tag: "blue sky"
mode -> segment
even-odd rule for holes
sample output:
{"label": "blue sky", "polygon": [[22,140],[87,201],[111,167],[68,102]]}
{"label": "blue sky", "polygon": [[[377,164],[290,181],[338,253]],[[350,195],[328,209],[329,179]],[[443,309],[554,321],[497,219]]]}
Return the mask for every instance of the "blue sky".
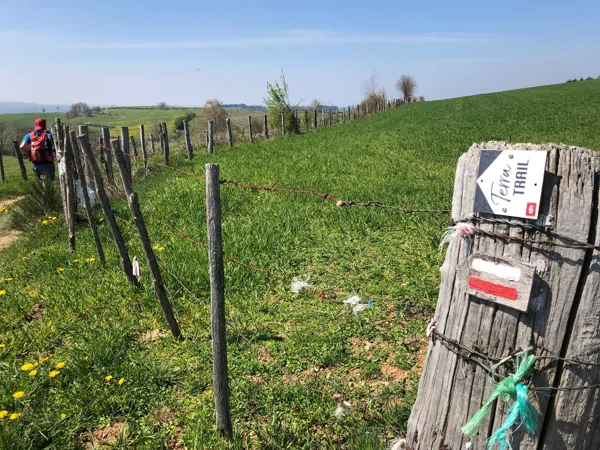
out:
{"label": "blue sky", "polygon": [[52,104],[85,101],[91,104],[148,105],[162,101],[179,105],[202,105],[206,99],[217,97],[226,103],[262,104],[266,81],[274,81],[284,69],[293,102],[310,102],[313,98],[341,106],[359,102],[363,85],[373,72],[389,94],[394,94],[394,81],[403,73],[413,74],[419,85],[418,94],[436,99],[562,82],[571,77],[600,76],[600,1],[447,1],[311,1],[243,1],[209,2],[181,0],[174,2],[115,0],[88,2],[66,0],[59,2],[5,2],[0,17],[0,55],[4,56],[0,72],[0,101],[21,101]]}

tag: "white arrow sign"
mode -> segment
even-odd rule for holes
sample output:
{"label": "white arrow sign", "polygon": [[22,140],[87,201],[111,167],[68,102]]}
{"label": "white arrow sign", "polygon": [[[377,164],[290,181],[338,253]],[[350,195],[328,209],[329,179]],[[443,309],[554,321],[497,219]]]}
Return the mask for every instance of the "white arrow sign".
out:
{"label": "white arrow sign", "polygon": [[506,216],[537,219],[539,213],[546,163],[547,152],[542,151],[482,150],[480,156],[479,175],[477,181],[478,187],[475,198],[474,211]]}

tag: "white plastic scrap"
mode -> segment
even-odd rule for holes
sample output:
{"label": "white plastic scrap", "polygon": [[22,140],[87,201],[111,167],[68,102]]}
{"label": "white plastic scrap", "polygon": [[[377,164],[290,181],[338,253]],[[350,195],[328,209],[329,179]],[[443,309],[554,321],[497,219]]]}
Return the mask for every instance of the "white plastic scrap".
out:
{"label": "white plastic scrap", "polygon": [[367,309],[371,304],[370,300],[368,303],[361,303],[356,305],[352,308],[355,315],[357,315],[361,313]]}
{"label": "white plastic scrap", "polygon": [[350,403],[346,401],[341,401],[343,402],[338,403],[334,412],[334,416],[337,417],[342,417],[346,415],[352,411],[353,407]]}
{"label": "white plastic scrap", "polygon": [[[76,191],[76,195],[79,200],[80,204],[83,205],[84,203],[83,191],[81,183],[82,182],[78,179],[75,180]],[[86,192],[87,190],[89,200],[92,207],[95,205],[96,195],[95,191],[88,186],[86,186]]]}
{"label": "white plastic scrap", "polygon": [[353,295],[344,300],[344,303],[350,306],[351,307],[353,307],[361,302],[361,300],[359,296],[357,295]]}
{"label": "white plastic scrap", "polygon": [[437,320],[433,319],[428,323],[426,330],[426,337],[428,338],[432,336],[436,329],[436,321]]}
{"label": "white plastic scrap", "polygon": [[391,450],[402,450],[407,448],[406,445],[407,444],[406,439],[399,438],[392,446],[390,449]]}
{"label": "white plastic scrap", "polygon": [[138,281],[141,280],[142,274],[138,258],[136,257],[138,256],[134,256],[132,263],[132,269],[133,275],[137,277]]}
{"label": "white plastic scrap", "polygon": [[469,442],[466,442],[465,446],[465,450],[470,450],[472,448],[472,444],[469,440]]}
{"label": "white plastic scrap", "polygon": [[445,244],[449,244],[458,238],[467,238],[471,236],[474,232],[474,227],[471,223],[467,222],[460,222],[452,226],[447,229],[442,236],[439,248],[440,252],[442,250]]}
{"label": "white plastic scrap", "polygon": [[303,280],[303,279],[294,278],[291,284],[291,291],[296,294],[297,294],[304,290],[304,289],[312,287],[312,286],[309,282],[308,284],[308,279]]}
{"label": "white plastic scrap", "polygon": [[350,307],[353,311],[356,316],[361,313],[365,310],[371,305],[371,301],[364,303],[358,295],[353,295],[344,300],[344,303]]}

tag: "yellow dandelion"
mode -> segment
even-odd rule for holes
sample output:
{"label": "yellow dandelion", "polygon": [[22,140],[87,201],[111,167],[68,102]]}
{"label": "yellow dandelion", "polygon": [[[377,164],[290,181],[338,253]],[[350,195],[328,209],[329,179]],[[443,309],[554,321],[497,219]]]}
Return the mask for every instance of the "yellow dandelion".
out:
{"label": "yellow dandelion", "polygon": [[43,220],[42,223],[44,225],[48,224],[49,223],[48,220]]}
{"label": "yellow dandelion", "polygon": [[34,369],[35,370],[31,370],[29,373],[29,376],[32,377],[36,376],[38,372],[38,371]]}
{"label": "yellow dandelion", "polygon": [[154,245],[153,248],[154,250],[158,250],[159,248],[159,246],[158,245]]}
{"label": "yellow dandelion", "polygon": [[26,363],[28,364],[24,364],[21,368],[22,371],[29,371],[33,369],[34,367],[34,365],[30,363]]}
{"label": "yellow dandelion", "polygon": [[54,370],[50,372],[49,373],[49,377],[53,378],[60,374],[60,371]]}
{"label": "yellow dandelion", "polygon": [[21,414],[19,413],[13,413],[9,416],[9,420],[16,420],[20,418],[21,416]]}
{"label": "yellow dandelion", "polygon": [[100,222],[104,221],[104,218],[100,218],[99,221]]}
{"label": "yellow dandelion", "polygon": [[0,295],[5,295],[6,294],[6,290],[0,290]]}
{"label": "yellow dandelion", "polygon": [[7,416],[8,415],[8,411],[4,410],[0,411],[0,419],[1,419]]}
{"label": "yellow dandelion", "polygon": [[62,419],[66,418],[67,415],[65,413],[61,413],[60,418],[61,416],[61,420]]}
{"label": "yellow dandelion", "polygon": [[74,259],[73,262],[75,263],[79,263],[79,259]]}
{"label": "yellow dandelion", "polygon": [[40,364],[38,362],[34,362],[33,365],[35,367],[36,367]]}
{"label": "yellow dandelion", "polygon": [[56,369],[61,369],[65,367],[66,363],[64,362],[60,362],[56,364]]}
{"label": "yellow dandelion", "polygon": [[59,272],[64,272],[64,268],[60,267],[58,269],[57,267],[57,272],[61,273]]}
{"label": "yellow dandelion", "polygon": [[120,378],[118,382],[119,385],[122,385],[125,381],[125,379],[124,378]]}
{"label": "yellow dandelion", "polygon": [[24,261],[28,258],[24,256],[22,258],[23,262]]}
{"label": "yellow dandelion", "polygon": [[0,348],[5,348],[5,344],[0,344]]}
{"label": "yellow dandelion", "polygon": [[50,358],[46,357],[44,358],[43,358],[39,360],[39,364],[43,364],[45,362]]}
{"label": "yellow dandelion", "polygon": [[51,217],[51,221],[52,219],[53,221],[57,219],[57,218],[58,217],[55,216]]}
{"label": "yellow dandelion", "polygon": [[15,392],[12,396],[13,398],[18,399],[22,398],[24,396],[24,392],[22,391],[19,391]]}
{"label": "yellow dandelion", "polygon": [[85,360],[87,361],[89,358],[89,356],[85,356],[84,359]]}
{"label": "yellow dandelion", "polygon": [[13,281],[13,278],[12,277],[9,277],[5,278],[5,281],[10,282],[8,281]]}
{"label": "yellow dandelion", "polygon": [[87,258],[86,261],[91,263],[95,261],[95,258],[91,257],[92,258]]}
{"label": "yellow dandelion", "polygon": [[165,250],[165,247],[161,247],[163,246],[159,247],[158,251],[161,252]]}
{"label": "yellow dandelion", "polygon": [[109,375],[105,377],[105,380],[108,381],[112,380],[113,376]]}

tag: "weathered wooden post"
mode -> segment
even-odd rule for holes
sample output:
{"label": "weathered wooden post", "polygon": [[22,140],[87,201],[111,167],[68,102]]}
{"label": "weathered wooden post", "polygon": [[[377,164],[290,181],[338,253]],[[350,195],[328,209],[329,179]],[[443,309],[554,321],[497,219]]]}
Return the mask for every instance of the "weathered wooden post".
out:
{"label": "weathered wooden post", "polygon": [[265,139],[267,140],[269,139],[268,124],[268,116],[266,113],[264,116],[264,121]]}
{"label": "weathered wooden post", "polygon": [[[104,265],[105,263],[105,257],[102,245],[98,234],[97,225],[94,219],[93,211],[88,192],[88,185],[86,181],[87,177],[89,181],[88,175],[84,170],[82,162],[82,151],[79,149],[78,142],[75,131],[70,131],[70,140],[73,150],[73,158],[76,169],[79,175],[79,179],[82,192],[84,206],[88,217],[88,221],[90,226],[100,262]],[[85,135],[81,137],[87,140],[89,136]],[[91,169],[89,172],[91,177]]]}
{"label": "weathered wooden post", "polygon": [[175,339],[181,339],[181,333],[166,292],[163,279],[160,270],[147,230],[140,207],[137,195],[133,190],[131,178],[127,176],[128,169],[125,156],[120,150],[115,150],[115,156],[122,176],[123,184],[134,223],[149,267],[149,271],[153,281],[153,286],[155,295],[158,299],[169,327]]}
{"label": "weathered wooden post", "polygon": [[131,143],[131,147],[130,147],[133,151],[134,156],[137,158],[138,156],[137,148],[137,144],[133,135],[130,136]]}
{"label": "weathered wooden post", "polygon": [[186,149],[188,155],[188,159],[191,160],[193,157],[193,152],[191,143],[190,139],[190,135],[188,122],[189,121],[185,120],[183,122],[185,139]]}
{"label": "weathered wooden post", "polygon": [[285,116],[283,112],[281,114],[281,129],[282,137],[285,137],[286,132],[285,125],[286,127],[285,120]]}
{"label": "weathered wooden post", "polygon": [[252,121],[252,118],[249,114],[248,119],[249,137],[250,143],[254,142],[253,141]]}
{"label": "weathered wooden post", "polygon": [[153,154],[155,154],[154,138],[153,133],[150,133],[151,152]]}
{"label": "weathered wooden post", "polygon": [[105,159],[107,182],[112,185],[114,185],[113,167],[112,156],[111,141],[109,129],[108,127],[102,127],[102,135],[104,151]]}
{"label": "weathered wooden post", "polygon": [[[86,162],[90,167],[96,188],[96,192],[106,220],[110,227],[112,235],[116,243],[120,256],[122,265],[127,278],[133,284],[137,286],[139,284],[137,279],[133,274],[131,261],[121,233],[110,205],[109,199],[106,193],[100,171],[88,141],[79,135],[78,141],[86,160]],[[112,146],[116,153],[116,147]]]}
{"label": "weathered wooden post", "polygon": [[70,251],[75,251],[75,226],[76,204],[76,196],[73,173],[73,154],[74,152],[70,141],[69,128],[64,125],[63,132],[63,140],[62,144],[63,154],[61,160],[64,164],[64,175],[63,180],[65,184],[64,191],[66,195],[66,201],[65,203],[67,208],[66,221],[68,232],[68,242]]}
{"label": "weathered wooden post", "polygon": [[148,164],[148,155],[146,147],[145,133],[145,129],[143,124],[141,124],[140,127],[140,137],[141,147],[144,164],[144,168],[145,174],[147,174]]}
{"label": "weathered wooden post", "polygon": [[[128,174],[131,179],[132,176],[131,159],[129,143],[129,132],[128,127],[121,127],[121,146],[120,150],[124,153],[128,169]],[[117,151],[115,148],[115,152]]]}
{"label": "weathered wooden post", "polygon": [[164,156],[164,160],[166,165],[169,166],[169,156],[170,151],[169,144],[169,139],[167,126],[166,122],[162,122],[162,127],[163,137],[162,139],[164,147],[164,153],[163,151]]}
{"label": "weathered wooden post", "polygon": [[232,134],[230,118],[226,118],[226,126],[227,130],[228,142],[230,147],[233,147],[233,138]]}
{"label": "weathered wooden post", "polygon": [[21,174],[21,176],[23,180],[27,180],[27,175],[21,151],[19,147],[19,142],[15,140],[14,142],[13,140],[13,149],[16,157],[17,157]]}
{"label": "weathered wooden post", "polygon": [[1,152],[0,153],[0,180],[3,184],[5,181],[5,173],[4,169],[3,156]]}
{"label": "weathered wooden post", "polygon": [[219,168],[218,164],[206,164],[205,168],[206,176],[206,216],[207,224],[211,303],[211,325],[213,368],[213,382],[215,398],[216,420],[217,431],[230,438],[232,434],[230,411],[226,337],[225,306],[225,282],[223,260],[221,224],[221,212]]}
{"label": "weathered wooden post", "polygon": [[161,152],[164,158],[164,139],[163,122],[159,122],[158,127],[159,125],[159,141]]}
{"label": "weathered wooden post", "polygon": [[308,132],[309,128],[309,123],[308,110],[306,109],[304,110],[305,128],[305,132]]}
{"label": "weathered wooden post", "polygon": [[360,104],[358,104],[357,107],[357,117],[359,118],[361,117],[360,110],[361,112],[360,105]]}
{"label": "weathered wooden post", "polygon": [[317,109],[315,108],[314,112],[313,127],[314,129],[318,129],[318,124]]}
{"label": "weathered wooden post", "polygon": [[[413,450],[438,448],[463,449],[469,441],[472,449],[484,449],[488,438],[500,435],[512,441],[512,448],[524,450],[551,449],[596,449],[600,438],[600,408],[596,408],[600,374],[598,346],[600,321],[600,272],[598,268],[600,239],[598,158],[592,151],[577,147],[490,142],[476,145],[460,157],[456,173],[452,212],[452,221],[472,224],[472,237],[451,239],[442,268],[440,293],[435,315],[436,328],[429,346],[417,397],[408,424],[407,447]],[[510,404],[514,402],[518,391],[520,406],[526,395],[540,415],[540,421],[529,436],[524,425],[503,430]],[[516,362],[513,354],[528,348],[537,359],[529,382],[514,378]],[[484,408],[478,434],[469,437],[460,430],[487,401],[490,410]],[[490,397],[501,379],[510,402]],[[494,379],[489,374],[491,366],[508,356],[509,365],[494,366],[493,370],[502,376]]]}
{"label": "weathered wooden post", "polygon": [[213,153],[214,149],[214,123],[212,120],[208,121],[208,153]]}

